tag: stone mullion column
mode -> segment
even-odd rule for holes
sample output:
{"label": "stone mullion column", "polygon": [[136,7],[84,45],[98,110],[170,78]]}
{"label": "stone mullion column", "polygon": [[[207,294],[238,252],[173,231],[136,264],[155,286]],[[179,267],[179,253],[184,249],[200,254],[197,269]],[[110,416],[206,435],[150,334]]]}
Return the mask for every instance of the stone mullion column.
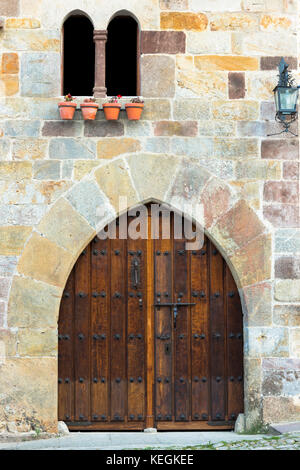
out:
{"label": "stone mullion column", "polygon": [[105,68],[106,52],[107,30],[94,30],[95,54],[95,85],[93,90],[95,98],[101,98],[106,97],[107,90],[105,86]]}

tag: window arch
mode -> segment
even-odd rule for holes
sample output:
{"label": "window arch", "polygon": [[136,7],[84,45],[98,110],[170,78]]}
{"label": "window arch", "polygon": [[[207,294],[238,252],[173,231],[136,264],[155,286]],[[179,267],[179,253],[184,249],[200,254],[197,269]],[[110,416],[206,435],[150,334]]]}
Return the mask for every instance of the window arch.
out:
{"label": "window arch", "polygon": [[92,23],[89,18],[82,13],[73,13],[65,21],[63,27],[63,70],[62,91],[64,95],[70,93],[75,96],[89,96],[93,95],[93,91],[95,75],[95,46],[93,38],[94,29]]}
{"label": "window arch", "polygon": [[107,31],[106,56],[106,81],[107,95],[112,96],[120,94],[123,96],[134,96],[139,95],[139,56],[140,52],[139,39],[139,27],[137,21],[132,17],[125,13],[123,14],[117,14],[109,23]]}

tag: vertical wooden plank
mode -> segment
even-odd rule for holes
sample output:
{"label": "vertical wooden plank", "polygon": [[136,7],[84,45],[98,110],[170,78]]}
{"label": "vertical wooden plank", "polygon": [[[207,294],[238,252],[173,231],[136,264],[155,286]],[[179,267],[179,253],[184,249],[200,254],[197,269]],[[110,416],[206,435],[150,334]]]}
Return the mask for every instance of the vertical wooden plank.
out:
{"label": "vertical wooden plank", "polygon": [[[190,334],[188,326],[190,322],[189,313],[190,309],[187,307],[178,307],[176,326],[174,324],[174,387],[175,421],[188,421],[190,417],[189,382],[190,384]],[[188,271],[188,257],[189,253],[185,250],[185,240],[174,240],[173,244],[174,248],[173,256],[174,260],[174,302],[189,303],[190,298],[189,285],[190,277]]]}
{"label": "vertical wooden plank", "polygon": [[128,239],[127,245],[128,249],[128,264],[127,268],[128,290],[128,308],[127,355],[128,387],[128,417],[129,421],[138,421],[140,422],[145,420],[145,391],[146,387],[145,366],[145,312],[147,307],[146,280],[146,273],[147,253],[146,240],[139,239],[135,240]]}
{"label": "vertical wooden plank", "polygon": [[227,355],[228,401],[228,420],[235,420],[239,414],[243,409],[243,320],[241,304],[238,290],[229,268],[226,265],[225,282],[225,288],[227,312]]}
{"label": "vertical wooden plank", "polygon": [[69,277],[63,293],[60,309],[58,328],[58,337],[59,341],[58,354],[58,416],[61,421],[74,421],[74,374],[73,353],[74,331],[73,333],[74,305],[74,268]]}
{"label": "vertical wooden plank", "polygon": [[90,359],[89,338],[90,328],[89,324],[90,320],[90,245],[83,252],[79,258],[75,266],[75,317],[74,321],[75,325],[74,339],[75,369],[75,421],[88,421],[90,418]]}
{"label": "vertical wooden plank", "polygon": [[153,428],[155,419],[154,414],[154,393],[155,369],[154,346],[154,309],[153,305],[154,301],[154,243],[151,232],[151,204],[148,208],[148,230],[147,251],[146,278],[146,293],[147,297],[146,320],[146,360],[147,378],[146,401],[146,407],[147,411],[146,420],[146,428]]}
{"label": "vertical wooden plank", "polygon": [[[155,413],[157,422],[166,421],[172,421],[174,417],[173,399],[172,395],[173,389],[173,363],[172,359],[173,353],[173,337],[172,312],[170,307],[156,307],[155,310]],[[155,296],[154,300],[156,304],[172,302],[173,295],[172,288],[173,279],[172,272],[172,262],[173,252],[172,241],[169,239],[162,239],[162,234],[161,230],[162,224],[162,218],[160,215],[160,238],[154,241]]]}
{"label": "vertical wooden plank", "polygon": [[209,348],[210,341],[209,322],[209,294],[210,296],[208,269],[209,249],[209,242],[206,236],[202,250],[193,251],[190,253],[191,261],[191,301],[197,304],[191,309],[192,315],[191,327],[192,357],[192,420],[206,420],[210,419],[209,374],[209,357],[210,353]]}
{"label": "vertical wooden plank", "polygon": [[109,374],[109,366],[108,362],[109,356],[109,266],[108,262],[109,256],[109,240],[100,240],[96,236],[91,245],[91,329],[90,333],[91,341],[91,359],[92,363],[91,384],[91,413],[92,421],[106,421],[108,418],[108,396]]}
{"label": "vertical wooden plank", "polygon": [[123,422],[127,413],[126,405],[127,401],[127,381],[126,364],[127,360],[126,353],[127,349],[125,340],[127,337],[127,292],[126,288],[127,268],[127,240],[116,239],[111,241],[111,275],[110,279],[111,285],[111,342],[110,353],[111,375],[111,420],[115,422]]}
{"label": "vertical wooden plank", "polygon": [[210,243],[210,283],[211,287],[210,306],[211,352],[211,406],[212,420],[225,420],[226,407],[225,390],[225,326],[223,276],[223,258],[214,246]]}

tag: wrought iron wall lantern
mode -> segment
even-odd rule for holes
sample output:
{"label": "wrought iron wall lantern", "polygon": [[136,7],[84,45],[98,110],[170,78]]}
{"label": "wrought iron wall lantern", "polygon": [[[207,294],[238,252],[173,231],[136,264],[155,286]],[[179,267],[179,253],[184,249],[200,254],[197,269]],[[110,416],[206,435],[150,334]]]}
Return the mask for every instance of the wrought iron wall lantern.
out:
{"label": "wrought iron wall lantern", "polygon": [[291,74],[288,70],[289,65],[285,62],[286,61],[282,58],[279,64],[279,80],[278,84],[273,91],[275,99],[276,113],[275,120],[283,125],[284,129],[279,133],[273,134],[269,134],[269,136],[275,135],[279,135],[285,133],[289,133],[297,137],[298,136],[289,129],[292,123],[297,120],[298,115],[297,108],[297,103],[299,92],[300,86],[294,86],[294,80]]}

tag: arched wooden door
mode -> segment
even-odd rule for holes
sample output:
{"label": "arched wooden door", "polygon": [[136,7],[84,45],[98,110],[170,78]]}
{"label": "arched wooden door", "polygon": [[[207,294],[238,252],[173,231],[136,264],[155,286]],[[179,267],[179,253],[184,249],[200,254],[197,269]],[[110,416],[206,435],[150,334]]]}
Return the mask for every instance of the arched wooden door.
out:
{"label": "arched wooden door", "polygon": [[242,312],[239,294],[229,268],[219,252],[208,238],[200,250],[187,251],[185,239],[174,239],[172,229],[171,236],[165,240],[161,235],[155,240],[127,240],[118,238],[103,240],[96,237],[82,253],[69,276],[61,303],[59,322],[59,376],[58,380],[59,418],[74,430],[136,430],[153,427],[164,430],[231,429],[239,413],[243,412],[243,329]]}

